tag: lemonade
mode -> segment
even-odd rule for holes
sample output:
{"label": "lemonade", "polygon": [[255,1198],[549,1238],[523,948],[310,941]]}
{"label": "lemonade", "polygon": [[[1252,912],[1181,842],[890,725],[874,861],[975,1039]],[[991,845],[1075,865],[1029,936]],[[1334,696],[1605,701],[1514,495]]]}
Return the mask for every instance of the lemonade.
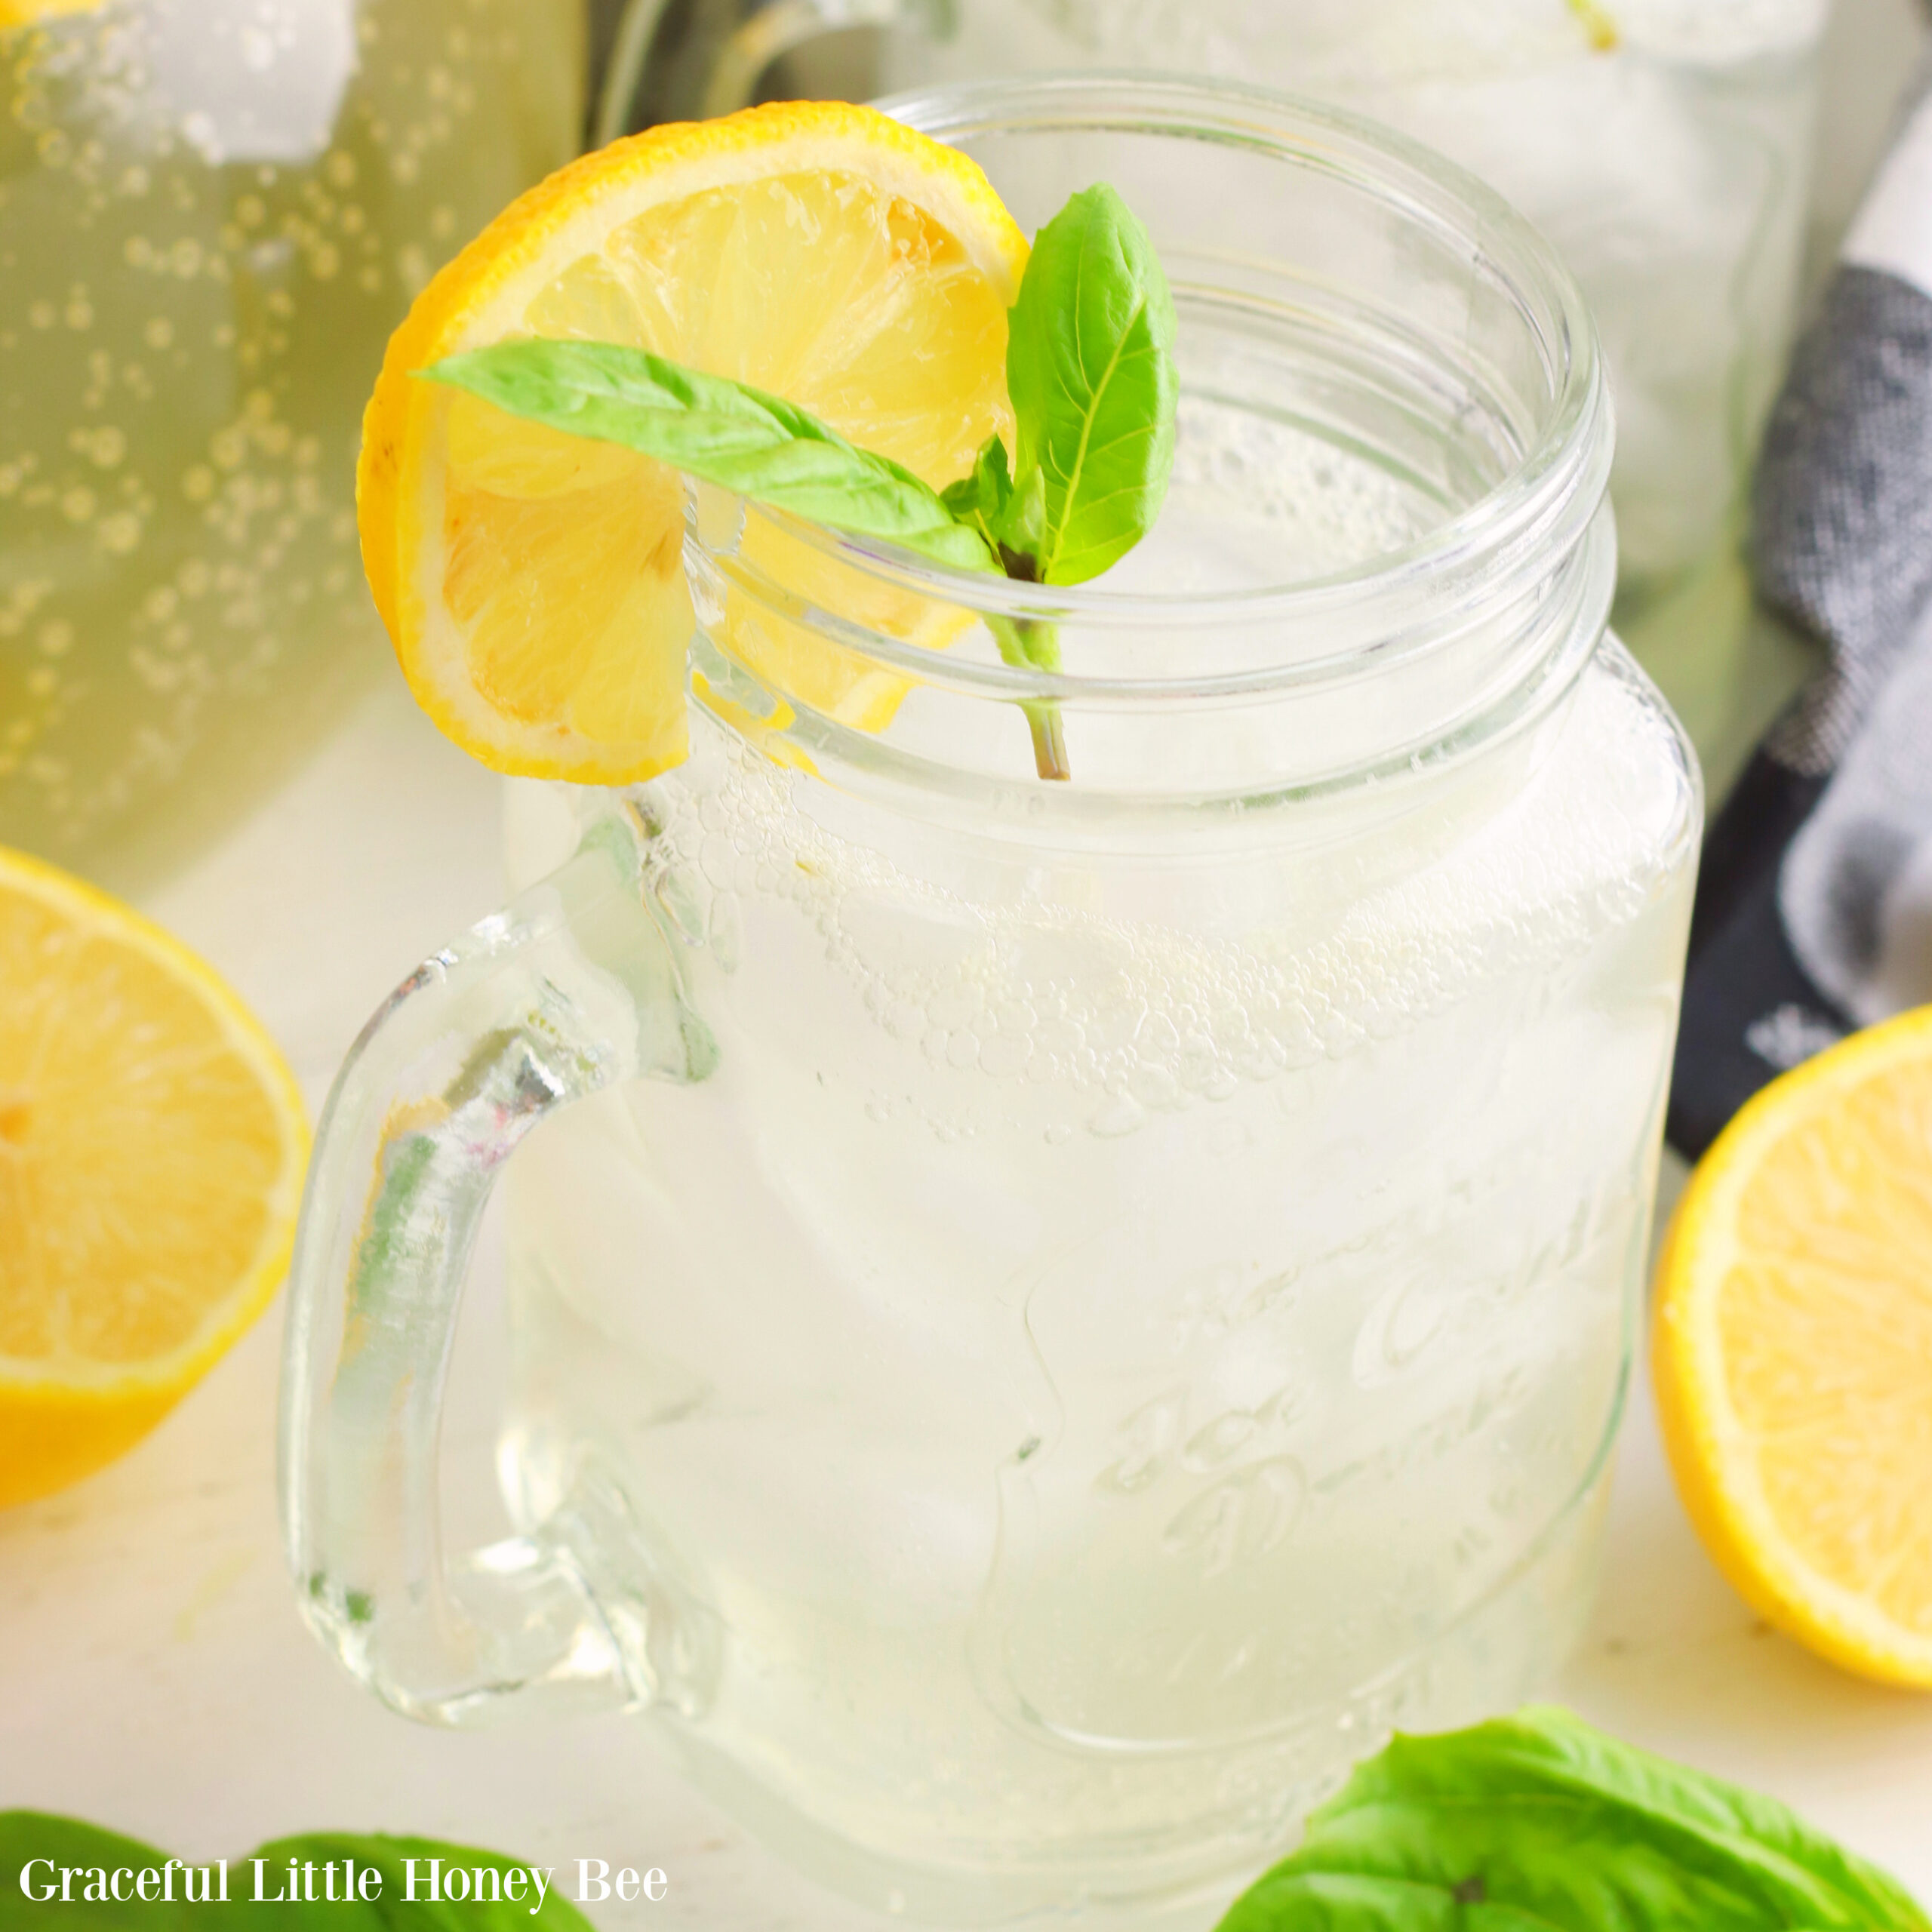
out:
{"label": "lemonade", "polygon": [[361,409],[389,332],[432,270],[511,194],[574,151],[581,88],[582,23],[565,0],[104,0],[100,6],[0,30],[0,839],[123,878],[169,860],[219,828],[310,742],[382,660],[357,556],[352,489]]}
{"label": "lemonade", "polygon": [[[1178,1886],[1270,1845],[1386,1727],[1432,1729],[1513,1705],[1545,1678],[1575,1632],[1624,1388],[1687,909],[1697,794],[1654,783],[1675,744],[1652,698],[1612,656],[1540,748],[1543,771],[1498,810],[1493,774],[1437,798],[1443,831],[1331,826],[1381,888],[1341,902],[1314,852],[1281,852],[1264,883],[1251,852],[1136,890],[1127,863],[1054,863],[1046,895],[961,891],[998,867],[984,851],[924,851],[912,872],[878,851],[877,825],[832,831],[760,760],[709,731],[691,766],[638,795],[651,890],[716,1051],[716,1069],[686,1091],[642,1081],[603,1093],[544,1125],[508,1172],[514,1396],[502,1464],[518,1520],[594,1524],[588,1578],[669,1712],[696,1771],[777,1840],[851,1887],[986,1916],[1062,1889]],[[528,877],[567,848],[556,796],[532,789],[512,812],[512,848]]]}

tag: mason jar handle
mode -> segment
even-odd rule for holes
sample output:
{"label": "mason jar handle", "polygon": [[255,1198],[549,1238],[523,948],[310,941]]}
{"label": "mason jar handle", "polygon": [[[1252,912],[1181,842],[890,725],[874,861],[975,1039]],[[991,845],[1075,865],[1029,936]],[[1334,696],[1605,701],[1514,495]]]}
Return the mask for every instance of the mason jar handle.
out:
{"label": "mason jar handle", "polygon": [[674,957],[645,899],[637,838],[614,817],[599,822],[562,869],[417,970],[366,1027],[336,1081],[318,1131],[294,1257],[282,1389],[280,1481],[287,1549],[306,1620],[355,1675],[396,1709],[435,1721],[473,1723],[515,1697],[568,1704],[640,1702],[652,1690],[592,1598],[563,1534],[542,1527],[452,1559],[444,1554],[437,1505],[438,1438],[455,1318],[483,1211],[500,1167],[536,1123],[560,1106],[638,1073],[701,1078],[715,1057],[709,1035],[684,1001]]}
{"label": "mason jar handle", "polygon": [[761,76],[777,59],[826,33],[863,26],[904,29],[939,41],[950,38],[956,27],[955,0],[697,0],[690,6],[673,7],[669,0],[632,0],[620,19],[593,108],[593,145],[601,146],[624,134],[662,122],[727,114],[753,102]]}

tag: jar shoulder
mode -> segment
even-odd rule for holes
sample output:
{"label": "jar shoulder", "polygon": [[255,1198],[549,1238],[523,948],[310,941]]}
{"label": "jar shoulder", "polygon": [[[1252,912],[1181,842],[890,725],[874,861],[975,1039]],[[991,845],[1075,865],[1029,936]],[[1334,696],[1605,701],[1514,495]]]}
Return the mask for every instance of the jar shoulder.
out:
{"label": "jar shoulder", "polygon": [[1614,825],[1626,863],[1648,869],[1693,866],[1703,830],[1706,795],[1701,767],[1687,733],[1654,681],[1614,632],[1610,632],[1586,668],[1562,718],[1549,764],[1539,777],[1549,787],[1555,808]]}
{"label": "jar shoulder", "polygon": [[1161,930],[1203,944],[1292,952],[1329,946],[1425,946],[1491,927],[1566,933],[1617,924],[1645,902],[1687,890],[1701,826],[1702,790],[1694,752],[1654,684],[1612,639],[1536,728],[1456,764],[1342,796],[1261,801],[1214,823],[1124,823],[1115,835],[1076,846],[992,820],[968,832],[922,822],[915,810],[857,800],[709,730],[696,732],[689,763],[629,795],[512,780],[506,813],[507,869],[519,891],[564,863],[594,823],[614,820],[638,841],[646,877],[689,900],[795,898],[802,880],[833,905],[895,907],[894,918],[975,925]]}

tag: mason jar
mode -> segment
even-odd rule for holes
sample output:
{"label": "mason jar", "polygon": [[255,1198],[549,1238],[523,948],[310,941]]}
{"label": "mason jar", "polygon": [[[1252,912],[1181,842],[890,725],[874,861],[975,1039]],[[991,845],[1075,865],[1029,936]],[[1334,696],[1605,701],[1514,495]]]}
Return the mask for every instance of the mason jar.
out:
{"label": "mason jar", "polygon": [[[662,778],[620,792],[518,783],[507,814],[515,901],[417,973],[365,1034],[330,1102],[298,1245],[285,1396],[285,1500],[291,1559],[314,1627],[377,1694],[414,1715],[465,1723],[513,1701],[624,1703],[666,1730],[699,1784],[810,1870],[918,1921],[1002,1922],[1075,1909],[1135,1924],[1232,1891],[1391,1727],[1427,1730],[1507,1709],[1547,1681],[1584,1616],[1632,1355],[1701,810],[1696,766],[1669,711],[1604,627],[1615,577],[1610,407],[1589,315],[1548,247],[1487,189],[1425,151],[1337,113],[1231,88],[1109,78],[909,96],[894,111],[974,156],[1029,230],[1090,181],[1111,180],[1149,225],[1176,291],[1182,395],[1174,485],[1156,531],[1105,579],[1069,590],[960,574],[706,491],[691,504],[691,756]],[[441,1552],[432,1506],[441,1371],[478,1216],[504,1172],[512,1369],[500,1464],[517,1537],[464,1558]],[[1058,626],[1059,673],[1002,663],[986,620]],[[1038,777],[1029,721],[1057,712],[1069,777]]]}

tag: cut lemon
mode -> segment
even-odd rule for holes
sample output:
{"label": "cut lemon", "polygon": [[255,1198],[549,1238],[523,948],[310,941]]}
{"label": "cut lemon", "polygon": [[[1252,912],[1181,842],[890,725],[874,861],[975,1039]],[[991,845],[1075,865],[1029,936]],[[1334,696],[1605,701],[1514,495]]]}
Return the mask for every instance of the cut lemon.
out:
{"label": "cut lemon", "polygon": [[1932,1687],[1932,1008],[1856,1035],[1774,1083],[1740,1112],[1697,1168],[1678,1208],[1660,1266],[1652,1356],[1665,1438],[1686,1506],[1712,1555],[1742,1595],[1769,1621],[1847,1669],[1888,1682]]}
{"label": "cut lemon", "polygon": [[[713,122],[662,127],[583,158],[514,203],[426,288],[393,340],[366,414],[358,503],[365,565],[377,603],[417,700],[448,736],[498,771],[608,784],[649,777],[685,755],[685,655],[694,619],[684,569],[685,489],[679,477],[648,458],[533,426],[411,374],[448,355],[528,335],[608,341],[645,349],[785,396],[938,487],[967,473],[984,438],[1011,427],[1004,376],[1006,318],[1026,257],[1026,242],[975,164],[870,109],[823,103],[771,105]],[[870,730],[890,719],[903,682],[798,622],[731,598],[719,641],[792,701]],[[740,555],[804,602],[906,640],[943,645],[964,620],[856,570],[758,518],[746,531]]]}
{"label": "cut lemon", "polygon": [[25,856],[0,849],[0,1507],[51,1493],[102,1466],[151,1429],[259,1314],[285,1271],[308,1146],[302,1103],[288,1069],[259,1025],[209,968],[160,929],[82,882]]}

